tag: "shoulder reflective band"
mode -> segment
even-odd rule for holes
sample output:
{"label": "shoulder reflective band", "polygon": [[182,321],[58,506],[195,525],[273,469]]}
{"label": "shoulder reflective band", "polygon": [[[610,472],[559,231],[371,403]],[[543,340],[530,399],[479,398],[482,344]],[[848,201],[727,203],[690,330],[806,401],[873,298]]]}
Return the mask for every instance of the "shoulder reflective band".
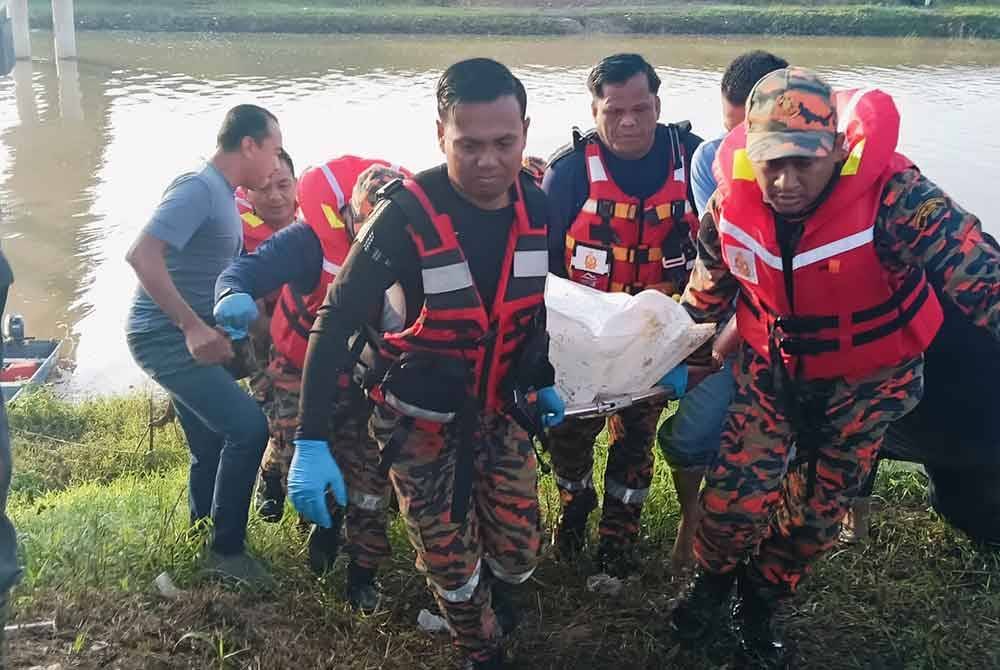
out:
{"label": "shoulder reflective band", "polygon": [[327,164],[321,165],[321,169],[329,185],[337,198],[337,211],[342,210],[346,203],[346,200],[342,188]]}
{"label": "shoulder reflective band", "polygon": [[607,181],[608,178],[601,160],[599,156],[591,156],[587,158],[588,165],[588,169],[591,182]]}
{"label": "shoulder reflective band", "polygon": [[[796,254],[793,260],[793,269],[796,270],[857,248],[873,242],[874,225],[869,228],[809,250]],[[770,252],[748,233],[726,219],[722,219],[719,226],[719,232],[730,236],[754,252],[757,257],[767,265],[777,270],[781,270],[782,266],[780,257]]]}
{"label": "shoulder reflective band", "polygon": [[425,294],[441,294],[473,287],[473,280],[467,263],[463,262],[451,264],[436,268],[426,268],[422,270],[423,287]]}
{"label": "shoulder reflective band", "polygon": [[515,251],[514,255],[513,272],[515,277],[539,277],[546,276],[548,272],[548,251],[544,250],[537,250],[533,251]]}

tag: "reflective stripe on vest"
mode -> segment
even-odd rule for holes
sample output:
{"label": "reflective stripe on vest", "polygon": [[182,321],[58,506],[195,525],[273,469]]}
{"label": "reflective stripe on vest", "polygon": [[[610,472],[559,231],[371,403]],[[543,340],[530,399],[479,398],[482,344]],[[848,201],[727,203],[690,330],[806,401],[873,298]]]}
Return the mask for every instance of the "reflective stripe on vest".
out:
{"label": "reflective stripe on vest", "polygon": [[542,250],[540,251],[515,251],[513,262],[513,275],[516,277],[543,277],[547,276],[549,263],[548,251]]}
{"label": "reflective stripe on vest", "polygon": [[322,264],[323,271],[335,276],[342,270],[342,266],[324,257]]}
{"label": "reflective stripe on vest", "polygon": [[432,268],[423,268],[422,273],[423,286],[425,294],[442,294],[473,287],[474,283],[468,264],[463,262]]}
{"label": "reflective stripe on vest", "polygon": [[[796,270],[850,251],[874,242],[874,224],[866,229],[822,245],[813,249],[798,253],[793,257],[792,268]],[[719,233],[728,235],[738,241],[754,253],[762,262],[778,271],[782,270],[781,257],[770,252],[747,232],[723,217],[718,226]]]}

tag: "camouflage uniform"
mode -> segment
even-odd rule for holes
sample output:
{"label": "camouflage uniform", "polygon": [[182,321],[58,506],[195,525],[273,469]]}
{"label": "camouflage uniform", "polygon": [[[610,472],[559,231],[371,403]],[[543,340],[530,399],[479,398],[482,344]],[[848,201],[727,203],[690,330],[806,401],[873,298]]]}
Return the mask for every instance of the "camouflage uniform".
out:
{"label": "camouflage uniform", "polygon": [[652,446],[658,422],[665,405],[661,402],[646,402],[628,408],[607,422],[603,418],[577,419],[570,420],[551,430],[549,438],[549,450],[554,474],[564,509],[581,496],[593,497],[593,446],[596,436],[608,425],[610,445],[605,476],[605,498],[599,530],[601,541],[624,548],[637,542],[639,536],[641,511],[651,485],[654,461]]}
{"label": "camouflage uniform", "polygon": [[[380,473],[376,446],[369,437],[366,426],[368,411],[367,401],[358,387],[352,386],[350,390],[340,394],[338,404],[331,413],[331,419],[336,416],[329,442],[331,451],[344,476],[348,492],[348,505],[345,519],[346,551],[354,564],[366,568],[376,568],[379,562],[391,554],[386,531],[386,511],[389,489],[387,478]],[[262,474],[278,474],[284,487],[294,451],[293,441],[298,424],[301,372],[282,356],[272,351],[271,361],[265,371],[255,377],[252,383],[253,393],[268,420],[270,438],[262,462]]]}
{"label": "camouflage uniform", "polygon": [[[871,468],[888,425],[914,407],[922,394],[922,359],[913,360],[860,381],[837,380],[809,382],[801,389],[806,394],[824,394],[828,419],[819,456],[815,495],[805,502],[803,473],[795,464],[783,482],[782,473],[791,433],[786,417],[780,411],[766,358],[745,349],[736,368],[737,391],[724,432],[720,458],[708,474],[702,496],[704,518],[695,537],[696,560],[712,574],[733,570],[747,551],[757,548],[750,570],[786,591],[796,588],[812,560],[829,548],[838,534],[840,522]],[[980,221],[957,205],[913,167],[895,176],[885,188],[875,223],[875,244],[881,263],[891,273],[912,266],[924,267],[930,281],[977,325],[987,328],[1000,340],[1000,253],[983,242]],[[723,261],[716,223],[717,209],[714,202],[703,219],[699,235],[699,257],[682,301],[697,321],[716,321],[733,299],[738,286]]]}
{"label": "camouflage uniform", "polygon": [[[499,647],[500,632],[492,601],[491,586],[494,578],[508,584],[522,584],[533,574],[540,546],[540,520],[537,495],[536,457],[527,433],[506,417],[490,414],[478,415],[474,444],[461,444],[457,424],[416,423],[399,436],[400,415],[376,405],[370,420],[371,433],[384,451],[395,433],[398,447],[391,459],[389,474],[411,542],[416,551],[416,566],[426,577],[440,609],[451,627],[455,643],[474,661],[488,660]],[[459,524],[451,520],[457,449],[475,449],[472,496],[466,516]]]}

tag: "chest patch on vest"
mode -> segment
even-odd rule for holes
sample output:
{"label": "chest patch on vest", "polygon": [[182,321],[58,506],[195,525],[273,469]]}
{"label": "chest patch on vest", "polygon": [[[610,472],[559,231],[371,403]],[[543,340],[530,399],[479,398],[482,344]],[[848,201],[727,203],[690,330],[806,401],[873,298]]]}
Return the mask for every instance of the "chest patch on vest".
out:
{"label": "chest patch on vest", "polygon": [[728,261],[729,268],[733,275],[743,280],[753,284],[757,284],[758,280],[756,268],[756,260],[754,252],[748,249],[731,245],[726,245],[725,250],[725,256]]}
{"label": "chest patch on vest", "polygon": [[608,261],[608,250],[588,246],[578,243],[574,249],[574,254],[571,261],[571,268],[598,275],[605,275],[610,274],[610,265]]}

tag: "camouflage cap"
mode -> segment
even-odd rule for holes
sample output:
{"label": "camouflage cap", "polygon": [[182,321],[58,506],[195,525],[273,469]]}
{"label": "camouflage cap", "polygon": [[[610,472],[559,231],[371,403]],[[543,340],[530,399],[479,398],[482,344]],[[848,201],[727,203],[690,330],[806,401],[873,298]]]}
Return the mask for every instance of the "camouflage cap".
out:
{"label": "camouflage cap", "polygon": [[831,87],[813,71],[799,67],[790,67],[771,72],[759,80],[751,91],[746,108],[746,150],[751,161],[760,162],[788,157],[826,157],[832,152],[837,130],[837,118]]}
{"label": "camouflage cap", "polygon": [[401,170],[379,164],[372,164],[359,175],[352,192],[350,204],[355,220],[359,225],[367,219],[375,205],[377,192],[384,186],[394,180],[403,178],[407,175]]}

